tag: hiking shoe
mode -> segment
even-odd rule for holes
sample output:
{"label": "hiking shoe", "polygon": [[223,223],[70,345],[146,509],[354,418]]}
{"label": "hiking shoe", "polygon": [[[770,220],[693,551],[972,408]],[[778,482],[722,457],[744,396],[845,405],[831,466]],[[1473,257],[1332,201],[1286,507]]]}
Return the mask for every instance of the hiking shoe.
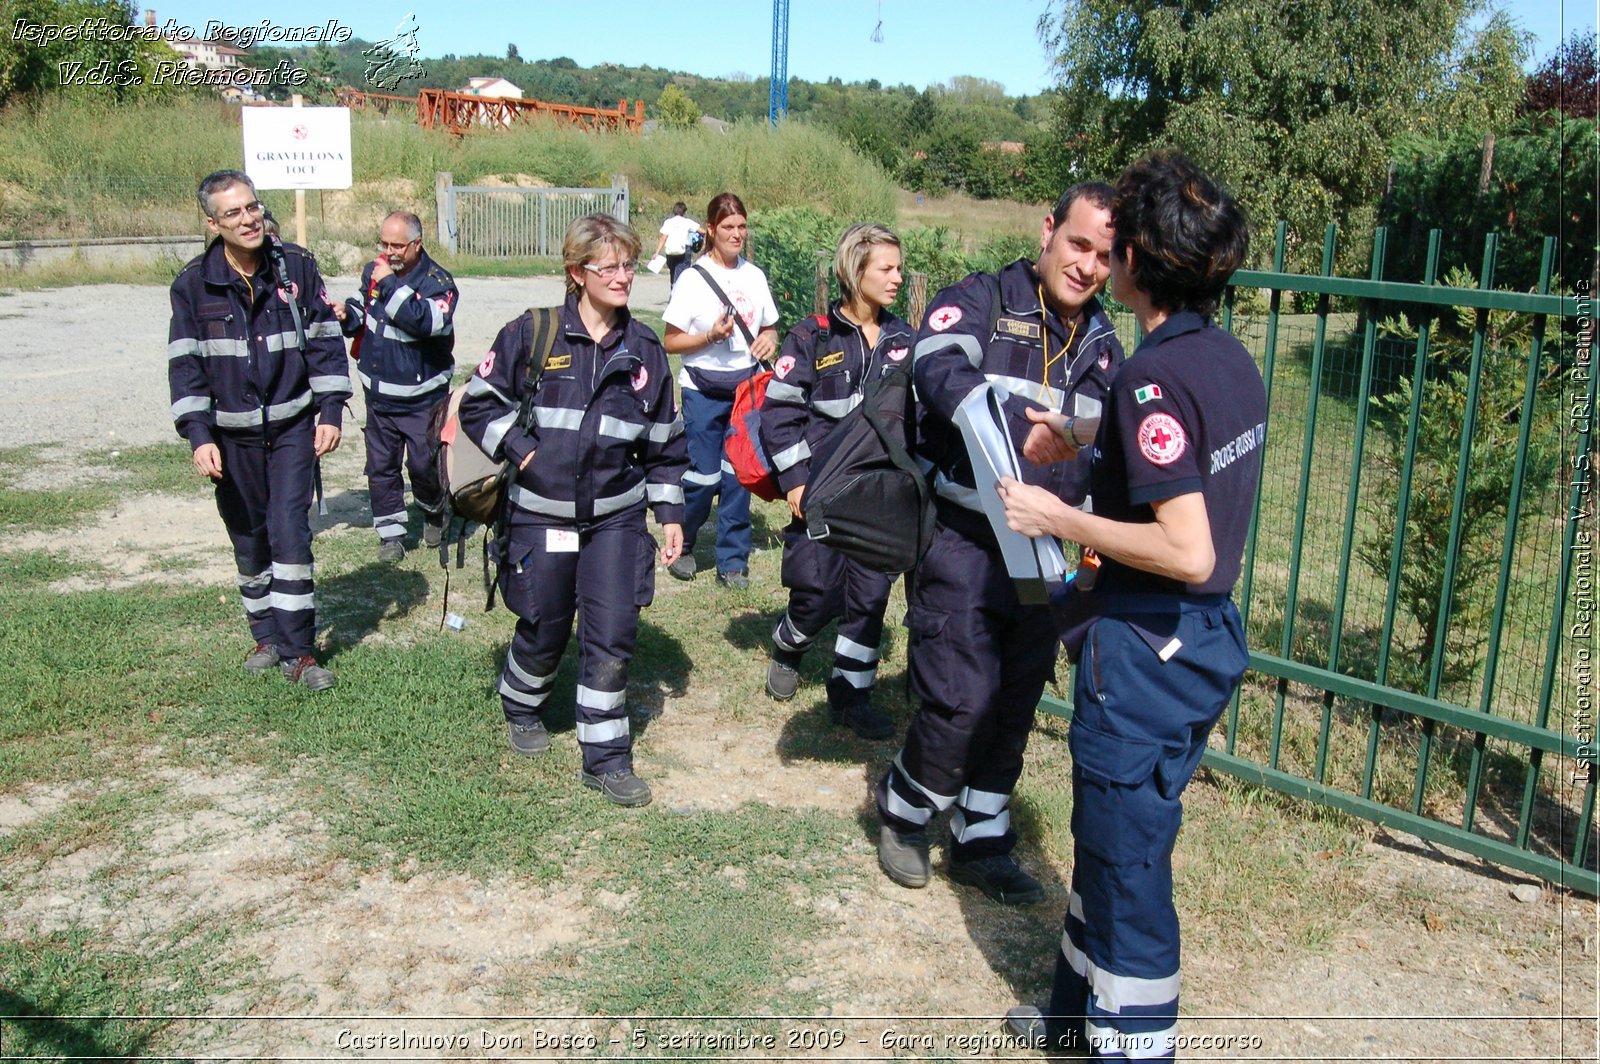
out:
{"label": "hiking shoe", "polygon": [[626,807],[636,807],[648,804],[652,798],[651,790],[647,783],[635,775],[631,769],[621,769],[597,775],[580,770],[580,779],[583,786],[600,791],[605,798],[614,804]]}
{"label": "hiking shoe", "polygon": [[716,580],[719,585],[739,590],[747,589],[751,585],[747,573],[743,571],[731,571],[724,573],[718,573]]}
{"label": "hiking shoe", "polygon": [[249,653],[244,661],[243,667],[248,673],[259,674],[266,672],[279,663],[280,656],[278,651],[274,645],[267,643],[258,643],[253,651]]}
{"label": "hiking shoe", "polygon": [[841,707],[830,703],[830,716],[834,723],[848,727],[859,737],[870,740],[880,740],[892,737],[897,729],[890,718],[867,703],[863,702]]}
{"label": "hiking shoe", "polygon": [[694,580],[697,572],[697,564],[692,554],[685,551],[667,567],[671,575],[679,580],[688,581]]}
{"label": "hiking shoe", "polygon": [[779,701],[789,701],[795,696],[800,678],[796,669],[773,658],[769,663],[766,678],[766,693],[772,698]]}
{"label": "hiking shoe", "polygon": [[520,724],[507,722],[507,737],[509,746],[516,753],[528,758],[546,752],[550,745],[549,733],[541,721],[536,721],[531,724]]}
{"label": "hiking shoe", "polygon": [[283,661],[280,666],[283,677],[291,683],[302,685],[310,690],[317,691],[325,690],[335,686],[337,679],[334,673],[318,664],[313,656],[305,655],[291,661]]}
{"label": "hiking shoe", "polygon": [[1088,1056],[1087,1046],[1082,1044],[1070,1026],[1064,1022],[1064,1018],[1046,1017],[1038,1007],[1023,1004],[1009,1009],[1005,1016],[1006,1034],[1028,1048],[1073,1056]]}
{"label": "hiking shoe", "polygon": [[443,522],[442,515],[425,515],[422,541],[424,546],[430,548],[437,548],[441,543],[443,531]]}
{"label": "hiking shoe", "polygon": [[890,878],[906,887],[919,888],[927,886],[931,873],[928,845],[925,831],[920,830],[902,833],[888,825],[881,825],[878,849],[880,867]]}
{"label": "hiking shoe", "polygon": [[385,563],[397,563],[405,557],[406,551],[403,543],[399,538],[381,540],[378,552],[378,561]]}
{"label": "hiking shoe", "polygon": [[965,860],[950,859],[948,869],[950,877],[955,882],[978,887],[985,894],[1001,904],[1020,905],[1036,903],[1043,898],[1043,890],[1039,881],[1024,871],[1010,854],[1004,854]]}

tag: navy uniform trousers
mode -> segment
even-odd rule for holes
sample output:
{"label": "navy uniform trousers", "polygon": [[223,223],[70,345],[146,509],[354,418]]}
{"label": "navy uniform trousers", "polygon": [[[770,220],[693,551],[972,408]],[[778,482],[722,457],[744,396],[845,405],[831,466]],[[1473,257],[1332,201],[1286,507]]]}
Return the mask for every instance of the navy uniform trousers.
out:
{"label": "navy uniform trousers", "polygon": [[242,600],[256,644],[274,645],[283,659],[290,660],[313,653],[315,626],[313,570],[309,516],[316,464],[313,420],[309,415],[271,435],[268,441],[241,439],[221,430],[213,435],[220,452],[223,476],[214,486],[218,509],[233,545]]}
{"label": "navy uniform trousers", "polygon": [[750,494],[739,482],[723,451],[733,405],[732,393],[720,398],[688,387],[681,390],[682,408],[690,465],[681,482],[685,493],[684,554],[692,553],[699,532],[708,517],[714,499],[717,503],[715,555],[717,573],[746,572],[753,540],[750,513]]}
{"label": "navy uniform trousers", "polygon": [[[1094,1059],[1173,1059],[1180,978],[1179,924],[1172,898],[1172,855],[1182,818],[1181,794],[1201,761],[1209,734],[1245,670],[1248,660],[1239,613],[1227,597],[1191,598],[1131,596],[1107,597],[1106,614],[1089,629],[1079,663],[1068,743],[1073,757],[1073,810],[1074,861],[1070,896],[1047,1016],[1047,1031],[1064,1044],[1088,1047]],[[1161,654],[1175,638],[1180,646],[1163,662]]]}
{"label": "navy uniform trousers", "polygon": [[420,508],[427,514],[439,513],[442,502],[442,492],[433,463],[427,433],[431,405],[401,412],[373,411],[369,393],[367,422],[364,433],[367,456],[365,471],[368,481],[374,528],[382,540],[402,539],[408,530],[402,464],[409,477],[413,494]]}
{"label": "navy uniform trousers", "polygon": [[579,651],[575,720],[585,771],[599,775],[631,767],[631,735],[626,703],[627,670],[635,648],[640,609],[653,599],[656,543],[647,530],[643,506],[605,518],[580,533],[569,525],[511,524],[500,570],[501,589],[507,606],[518,618],[498,688],[507,722],[527,725],[540,720],[577,614]]}
{"label": "navy uniform trousers", "polygon": [[783,586],[791,591],[787,611],[774,630],[775,659],[795,668],[825,626],[837,618],[833,668],[826,687],[830,704],[841,709],[867,703],[876,680],[885,613],[894,577],[874,571],[807,537],[804,526],[794,521],[786,530],[781,573]]}
{"label": "navy uniform trousers", "polygon": [[1060,643],[1048,607],[1021,605],[997,547],[983,545],[941,521],[912,585],[907,618],[911,687],[922,702],[909,727],[904,746],[878,787],[877,802],[883,820],[900,832],[923,830],[935,814],[953,805],[950,855],[958,861],[1009,853],[1017,841],[1009,816],[1009,798],[1021,773],[1025,749],[1039,699],[1053,671]]}

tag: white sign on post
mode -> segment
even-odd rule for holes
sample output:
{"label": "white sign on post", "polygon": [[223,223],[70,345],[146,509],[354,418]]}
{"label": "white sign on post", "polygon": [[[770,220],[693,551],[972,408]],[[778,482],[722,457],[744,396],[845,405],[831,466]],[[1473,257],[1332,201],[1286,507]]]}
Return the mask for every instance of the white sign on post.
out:
{"label": "white sign on post", "polygon": [[352,186],[350,109],[343,107],[246,107],[241,110],[245,169],[258,189],[346,189]]}

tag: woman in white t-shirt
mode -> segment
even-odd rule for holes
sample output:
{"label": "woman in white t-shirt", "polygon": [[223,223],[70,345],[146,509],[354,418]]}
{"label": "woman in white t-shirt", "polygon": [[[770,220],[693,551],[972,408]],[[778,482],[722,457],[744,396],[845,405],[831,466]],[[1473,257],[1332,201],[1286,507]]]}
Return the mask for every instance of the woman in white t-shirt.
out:
{"label": "woman in white t-shirt", "polygon": [[718,583],[737,588],[748,587],[748,559],[752,541],[748,492],[740,486],[722,452],[736,387],[776,353],[778,314],[764,273],[741,256],[748,232],[745,207],[739,197],[726,191],[712,199],[707,210],[708,252],[675,283],[665,315],[665,350],[683,358],[679,380],[691,465],[683,480],[686,507],[683,554],[668,569],[678,579],[692,580],[698,568],[692,551],[700,528],[708,517],[713,499],[718,501],[715,554]]}
{"label": "woman in white t-shirt", "polygon": [[665,220],[659,230],[660,236],[654,255],[664,255],[670,281],[675,284],[679,276],[687,266],[694,250],[691,243],[700,230],[700,225],[686,214],[687,206],[681,201],[674,203],[672,216]]}

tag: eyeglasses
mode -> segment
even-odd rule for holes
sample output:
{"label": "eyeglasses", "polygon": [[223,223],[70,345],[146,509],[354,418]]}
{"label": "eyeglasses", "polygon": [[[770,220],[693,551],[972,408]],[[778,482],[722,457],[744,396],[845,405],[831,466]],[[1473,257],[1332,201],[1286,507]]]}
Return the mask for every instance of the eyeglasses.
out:
{"label": "eyeglasses", "polygon": [[611,280],[618,276],[619,272],[632,276],[636,273],[639,264],[637,259],[632,259],[618,264],[601,266],[585,263],[582,268],[596,275],[603,280]]}
{"label": "eyeglasses", "polygon": [[389,253],[400,253],[420,239],[420,237],[400,243],[393,243],[379,240],[376,246],[381,251]]}
{"label": "eyeglasses", "polygon": [[259,201],[253,201],[243,206],[230,209],[214,216],[214,220],[223,225],[234,226],[241,224],[247,214],[251,216],[262,216],[265,211],[265,205]]}

